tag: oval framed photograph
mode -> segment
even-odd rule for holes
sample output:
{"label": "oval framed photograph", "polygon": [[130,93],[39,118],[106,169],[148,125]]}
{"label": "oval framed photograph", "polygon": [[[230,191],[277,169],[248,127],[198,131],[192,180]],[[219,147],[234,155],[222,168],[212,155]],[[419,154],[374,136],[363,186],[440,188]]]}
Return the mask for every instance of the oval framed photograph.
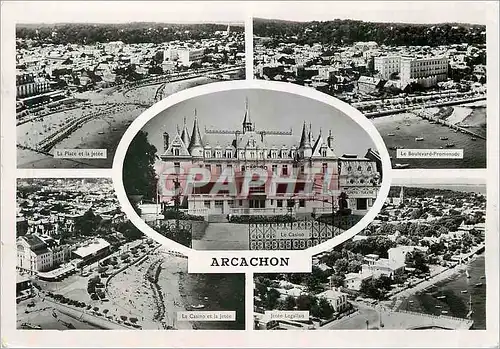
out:
{"label": "oval framed photograph", "polygon": [[137,227],[152,238],[182,253],[190,254],[197,250],[242,250],[265,249],[303,250],[312,254],[334,247],[363,230],[381,209],[390,189],[391,171],[390,158],[382,138],[370,121],[354,108],[335,98],[298,85],[253,80],[215,83],[182,91],[159,102],[139,116],[129,127],[118,146],[113,165],[113,179],[118,197],[126,214]]}

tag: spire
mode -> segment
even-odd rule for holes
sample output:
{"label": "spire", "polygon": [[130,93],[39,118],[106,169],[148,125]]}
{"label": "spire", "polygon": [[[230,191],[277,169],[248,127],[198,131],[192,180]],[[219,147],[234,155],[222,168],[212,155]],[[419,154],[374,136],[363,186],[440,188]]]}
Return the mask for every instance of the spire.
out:
{"label": "spire", "polygon": [[329,131],[329,135],[327,139],[327,144],[329,148],[333,150],[333,141],[334,139],[332,135],[332,131],[330,129]]}
{"label": "spire", "polygon": [[306,140],[306,124],[304,120],[302,131],[300,143],[299,148],[303,148],[305,146]]}
{"label": "spire", "polygon": [[186,123],[186,118],[184,117],[183,129],[182,130],[181,139],[186,146],[188,146],[190,143],[189,131],[188,131]]}
{"label": "spire", "polygon": [[191,155],[194,156],[202,156],[203,148],[201,137],[198,125],[198,122],[196,114],[196,108],[195,110],[195,116],[194,120],[192,133],[188,149]]}
{"label": "spire", "polygon": [[245,133],[247,131],[255,131],[254,126],[251,120],[250,112],[249,111],[249,106],[248,99],[246,96],[245,101],[245,114],[243,122],[243,133]]}
{"label": "spire", "polygon": [[312,125],[310,122],[309,126],[308,139],[309,144],[312,145],[313,141],[312,129]]}

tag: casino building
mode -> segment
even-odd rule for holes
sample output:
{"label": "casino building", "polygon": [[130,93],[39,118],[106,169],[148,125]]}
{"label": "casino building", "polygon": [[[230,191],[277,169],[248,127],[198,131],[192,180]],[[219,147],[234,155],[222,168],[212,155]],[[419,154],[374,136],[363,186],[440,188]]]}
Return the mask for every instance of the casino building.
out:
{"label": "casino building", "polygon": [[[167,133],[163,133],[164,149],[161,159],[158,190],[159,200],[166,205],[171,205],[177,197],[164,188],[174,188],[174,182],[178,182],[182,193],[179,197],[180,207],[190,214],[199,215],[258,215],[332,213],[332,205],[338,210],[339,195],[343,193],[347,194],[347,206],[355,214],[365,214],[373,204],[377,196],[381,180],[381,164],[380,157],[376,151],[368,149],[366,158],[351,154],[339,156],[335,153],[335,140],[330,130],[327,136],[320,130],[318,135],[313,135],[312,125],[303,124],[300,137],[295,137],[291,131],[273,130],[258,130],[252,120],[247,101],[240,130],[215,130],[205,129],[202,137],[196,110],[191,131],[189,131],[185,120],[181,130],[178,126],[176,134],[172,137]],[[211,178],[205,185],[194,188],[187,194],[187,169],[192,167],[203,168],[210,172]],[[245,176],[253,178],[255,169],[266,172],[268,178],[265,184],[249,186],[245,191]],[[220,179],[229,174],[234,178],[234,190],[213,190],[230,181]],[[170,168],[170,175],[163,175],[166,168]]]}

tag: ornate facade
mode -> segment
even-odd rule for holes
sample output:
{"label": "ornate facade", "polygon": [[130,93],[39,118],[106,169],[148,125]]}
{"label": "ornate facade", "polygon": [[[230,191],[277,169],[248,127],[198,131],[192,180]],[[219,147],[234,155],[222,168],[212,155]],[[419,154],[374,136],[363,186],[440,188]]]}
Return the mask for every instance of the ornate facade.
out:
{"label": "ornate facade", "polygon": [[[173,168],[174,175],[164,176],[160,173],[159,195],[162,202],[167,203],[173,202],[174,198],[161,188],[169,187],[168,182],[179,181],[179,188],[186,188],[186,168],[196,167],[208,170],[212,176],[205,186],[195,188],[188,195],[184,195],[181,204],[192,214],[277,214],[325,212],[332,212],[332,203],[337,209],[338,197],[342,191],[348,195],[348,206],[354,213],[365,214],[377,197],[381,176],[378,170],[380,166],[375,160],[355,155],[336,156],[334,138],[330,130],[326,137],[321,131],[315,136],[312,131],[312,125],[303,124],[300,137],[295,137],[292,131],[272,130],[258,130],[251,117],[247,101],[241,130],[205,130],[202,136],[196,111],[190,133],[185,120],[182,129],[178,127],[175,136],[164,133],[164,152],[161,156],[162,168]],[[245,176],[253,178],[256,168],[267,175],[265,183],[251,185],[249,190],[245,192]],[[223,181],[221,177],[234,179],[234,190],[216,190]]]}

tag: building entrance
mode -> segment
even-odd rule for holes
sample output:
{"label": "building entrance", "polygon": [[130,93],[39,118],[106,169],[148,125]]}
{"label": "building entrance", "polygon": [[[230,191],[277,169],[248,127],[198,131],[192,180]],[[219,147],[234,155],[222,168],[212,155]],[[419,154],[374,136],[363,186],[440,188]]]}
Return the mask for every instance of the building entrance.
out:
{"label": "building entrance", "polygon": [[250,199],[249,202],[249,208],[265,208],[265,199]]}

